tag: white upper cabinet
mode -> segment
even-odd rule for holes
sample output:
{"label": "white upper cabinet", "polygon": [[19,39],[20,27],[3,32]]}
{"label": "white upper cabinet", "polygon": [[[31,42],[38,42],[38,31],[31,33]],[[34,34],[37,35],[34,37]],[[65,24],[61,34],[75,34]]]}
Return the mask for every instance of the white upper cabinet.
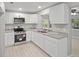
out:
{"label": "white upper cabinet", "polygon": [[68,24],[69,18],[69,6],[68,8],[67,4],[63,4],[65,3],[54,6],[50,8],[50,12],[49,15],[51,24]]}
{"label": "white upper cabinet", "polygon": [[14,20],[14,14],[10,13],[7,13],[6,11],[5,16],[6,24],[13,24]]}
{"label": "white upper cabinet", "polygon": [[37,25],[38,21],[38,15],[36,14],[29,14],[17,13],[10,12],[6,12],[5,15],[6,24],[13,24],[14,23],[14,19],[15,17],[20,18],[18,17],[25,18],[25,23],[36,23]]}
{"label": "white upper cabinet", "polygon": [[14,22],[14,17],[18,17],[15,15],[15,13],[6,12],[5,14],[5,18],[6,24],[13,24]]}
{"label": "white upper cabinet", "polygon": [[10,12],[6,12],[5,14],[5,18],[4,18],[6,22],[4,23],[9,24],[13,24],[14,23],[14,19],[15,17],[19,18],[20,17],[25,18],[25,23],[30,23],[29,14],[16,13]]}
{"label": "white upper cabinet", "polygon": [[30,18],[29,14],[24,14],[25,22],[25,23],[29,23],[30,22]]}
{"label": "white upper cabinet", "polygon": [[3,2],[0,2],[0,15],[2,15],[5,11],[5,7]]}
{"label": "white upper cabinet", "polygon": [[36,23],[37,25],[38,21],[38,14],[30,14],[30,23]]}

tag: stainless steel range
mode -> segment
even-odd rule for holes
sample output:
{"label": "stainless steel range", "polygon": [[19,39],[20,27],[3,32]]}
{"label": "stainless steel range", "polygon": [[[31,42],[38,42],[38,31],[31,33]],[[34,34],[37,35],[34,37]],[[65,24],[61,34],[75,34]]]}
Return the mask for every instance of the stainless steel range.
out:
{"label": "stainless steel range", "polygon": [[15,36],[14,34],[15,40],[15,45],[25,43],[26,41],[26,33],[24,29],[25,28],[21,28],[19,25],[17,28],[14,28],[14,32]]}

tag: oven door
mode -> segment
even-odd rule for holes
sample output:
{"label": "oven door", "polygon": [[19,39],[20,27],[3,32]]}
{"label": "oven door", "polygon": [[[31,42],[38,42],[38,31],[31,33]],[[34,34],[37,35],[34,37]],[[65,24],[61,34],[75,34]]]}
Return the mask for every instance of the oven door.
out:
{"label": "oven door", "polygon": [[26,41],[26,34],[17,34],[19,35],[15,35],[15,43],[18,42]]}

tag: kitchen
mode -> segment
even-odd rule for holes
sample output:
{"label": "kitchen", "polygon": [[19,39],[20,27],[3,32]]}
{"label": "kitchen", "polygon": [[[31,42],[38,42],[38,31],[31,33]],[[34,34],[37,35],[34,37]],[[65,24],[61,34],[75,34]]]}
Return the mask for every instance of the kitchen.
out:
{"label": "kitchen", "polygon": [[[5,25],[4,32],[5,30],[4,35],[5,33],[4,38],[6,40],[2,41],[6,44],[4,44],[5,52],[5,56],[11,57],[12,56],[16,57],[20,56],[23,57],[21,56],[30,57],[65,57],[72,56],[72,44],[71,40],[72,41],[71,27],[70,12],[71,14],[70,10],[69,3],[59,2],[4,2],[5,8],[5,13],[3,14],[2,19],[4,19],[5,22],[4,23]],[[36,50],[37,49],[39,50]]]}

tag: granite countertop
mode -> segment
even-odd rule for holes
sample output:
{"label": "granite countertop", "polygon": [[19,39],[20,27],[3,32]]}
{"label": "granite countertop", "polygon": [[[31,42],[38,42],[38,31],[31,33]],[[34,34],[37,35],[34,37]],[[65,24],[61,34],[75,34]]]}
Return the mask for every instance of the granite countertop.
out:
{"label": "granite countertop", "polygon": [[36,31],[37,32],[44,35],[48,36],[52,38],[61,39],[69,36],[68,35],[67,33],[58,32],[54,31],[50,31],[46,32]]}

